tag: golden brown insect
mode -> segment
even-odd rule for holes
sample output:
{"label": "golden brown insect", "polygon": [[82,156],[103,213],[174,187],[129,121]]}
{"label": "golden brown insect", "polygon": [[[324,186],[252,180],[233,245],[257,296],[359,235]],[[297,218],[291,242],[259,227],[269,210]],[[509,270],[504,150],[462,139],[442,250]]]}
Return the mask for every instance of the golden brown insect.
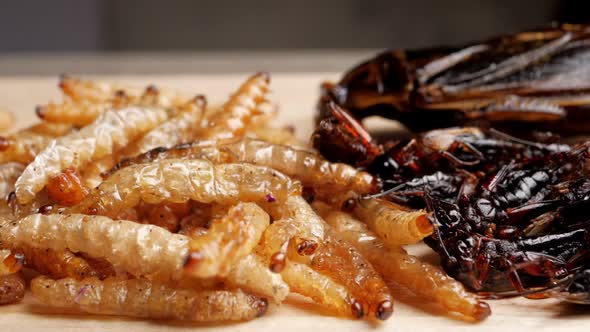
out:
{"label": "golden brown insect", "polygon": [[213,141],[199,141],[189,144],[183,144],[167,149],[155,149],[139,156],[122,161],[107,174],[124,167],[135,164],[171,158],[193,159],[204,158],[216,163],[245,162],[270,167],[301,181],[304,186],[312,187],[317,191],[327,196],[336,191],[345,191],[352,190],[359,194],[372,192],[377,189],[378,183],[372,175],[345,164],[329,162],[313,152],[293,148],[289,146],[274,144],[251,138],[236,139]]}
{"label": "golden brown insect", "polygon": [[268,305],[266,300],[243,292],[239,290],[209,290],[201,291],[189,289],[179,289],[141,279],[124,279],[110,278],[103,281],[94,278],[90,278],[79,281],[69,278],[58,280],[53,280],[42,276],[34,279],[31,284],[31,289],[34,296],[43,303],[54,307],[79,309],[84,312],[103,315],[120,315],[161,319],[173,319],[203,322],[238,320],[249,320],[261,316],[266,312]]}
{"label": "golden brown insect", "polygon": [[70,214],[77,212],[104,215],[115,217],[120,213],[139,204],[140,200],[153,204],[164,202],[182,203],[191,200],[206,203],[216,202],[227,205],[236,203],[240,201],[271,201],[284,202],[289,196],[299,194],[301,190],[300,183],[292,180],[283,174],[270,168],[248,164],[229,164],[215,165],[205,160],[190,160],[168,159],[153,163],[134,165],[120,170],[111,176],[96,188],[79,204],[67,210]]}
{"label": "golden brown insect", "polygon": [[275,303],[280,303],[286,298],[289,293],[289,287],[280,274],[272,272],[257,254],[250,254],[239,260],[234,264],[226,277],[225,281],[231,286],[236,286],[247,289],[248,291],[265,297],[270,299]]}
{"label": "golden brown insect", "polygon": [[417,243],[426,237],[432,234],[433,228],[427,217],[426,212],[419,210],[415,211],[411,211],[406,208],[393,203],[378,199],[369,199],[361,201],[354,209],[354,214],[361,220],[367,224],[369,228],[373,231],[389,246],[396,246]]}
{"label": "golden brown insect", "polygon": [[206,100],[204,96],[198,96],[180,107],[179,106],[178,114],[149,132],[140,139],[124,149],[123,154],[129,156],[135,156],[155,148],[175,145],[180,143],[187,142],[194,140],[200,129],[200,122],[206,106]]}
{"label": "golden brown insect", "polygon": [[50,103],[38,106],[36,110],[37,115],[46,122],[69,124],[82,127],[90,124],[104,112],[132,106],[143,107],[155,107],[170,108],[182,105],[187,100],[174,93],[163,92],[154,86],[148,86],[143,92],[118,85],[88,81],[70,77],[63,77],[59,85],[66,97],[62,103]]}
{"label": "golden brown insect", "polygon": [[137,276],[143,276],[159,281],[177,280],[181,278],[184,261],[188,255],[188,238],[183,235],[171,233],[157,226],[139,224],[134,222],[121,220],[115,221],[107,217],[99,216],[56,214],[48,215],[34,214],[2,227],[0,234],[0,240],[4,243],[12,243],[15,247],[24,246],[29,246],[42,249],[47,248],[58,252],[68,250],[74,253],[82,252],[92,257],[102,258],[111,263],[116,270],[122,270]]}
{"label": "golden brown insect", "polygon": [[78,203],[88,194],[89,190],[81,181],[80,176],[74,168],[71,167],[64,170],[59,174],[49,178],[46,188],[47,194],[50,199],[54,200],[57,204],[65,206],[71,206]]}
{"label": "golden brown insect", "polygon": [[326,276],[315,271],[307,265],[295,262],[288,261],[285,267],[280,274],[293,292],[309,297],[315,302],[329,309],[339,316],[361,318],[365,315],[362,308],[352,297],[346,287],[342,286]]}
{"label": "golden brown insect", "polygon": [[268,214],[254,203],[240,203],[230,208],[228,212],[222,218],[213,220],[210,227],[205,235],[192,239],[189,244],[190,252],[184,270],[191,275],[202,278],[227,275],[236,262],[251,253],[253,249],[258,243],[262,234],[270,222]]}
{"label": "golden brown insect", "polygon": [[103,114],[94,122],[80,130],[57,139],[37,156],[33,162],[29,164],[15,185],[17,198],[20,204],[26,204],[33,200],[36,194],[44,188],[50,178],[59,174],[65,169],[72,167],[76,170],[117,151],[167,119],[168,114],[164,109],[148,108],[128,108],[118,111],[110,111]]}
{"label": "golden brown insect", "polygon": [[325,220],[347,241],[358,249],[364,257],[368,259],[378,272],[410,290],[421,297],[438,303],[448,312],[457,313],[470,319],[481,320],[487,317],[490,313],[490,308],[486,303],[481,301],[473,294],[466,292],[462,284],[446,275],[442,270],[427,263],[422,262],[416,257],[408,254],[401,247],[395,248],[386,248],[384,242],[368,229],[366,225],[343,212],[336,211],[328,214]]}
{"label": "golden brown insect", "polygon": [[109,263],[100,259],[86,258],[78,256],[67,250],[56,251],[48,248],[36,248],[26,245],[21,245],[14,251],[23,256],[24,266],[52,278],[59,279],[69,277],[79,280],[90,277],[95,277],[102,279],[115,275],[115,272]]}
{"label": "golden brown insect", "polygon": [[315,270],[330,277],[335,281],[340,283],[349,289],[353,297],[358,301],[366,315],[382,320],[388,319],[393,314],[393,299],[388,288],[380,275],[376,272],[368,261],[361,255],[359,251],[350,245],[331,229],[328,229],[324,240],[315,253],[310,266]]}
{"label": "golden brown insect", "polygon": [[211,139],[216,139],[229,138],[237,136],[243,136],[247,126],[255,115],[259,115],[265,113],[270,106],[268,99],[270,76],[266,73],[260,73],[251,77],[239,87],[239,88],[219,110],[206,119],[203,132],[200,137]]}

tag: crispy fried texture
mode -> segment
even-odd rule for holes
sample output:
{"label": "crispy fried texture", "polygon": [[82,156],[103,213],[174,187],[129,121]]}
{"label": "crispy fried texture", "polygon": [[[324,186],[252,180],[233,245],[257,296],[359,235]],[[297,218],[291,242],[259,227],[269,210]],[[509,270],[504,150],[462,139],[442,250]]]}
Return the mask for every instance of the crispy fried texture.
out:
{"label": "crispy fried texture", "polygon": [[89,192],[88,188],[83,184],[77,171],[71,167],[64,170],[59,174],[50,178],[46,188],[48,197],[57,203],[64,206],[71,206],[80,202]]}
{"label": "crispy fried texture", "polygon": [[4,163],[13,161],[18,163],[27,164],[33,161],[36,155],[45,149],[55,138],[65,134],[71,130],[71,126],[67,125],[47,123],[43,122],[20,130],[7,136],[0,136],[0,163]]}
{"label": "crispy fried texture", "polygon": [[289,261],[281,273],[281,275],[292,291],[310,298],[315,302],[328,308],[338,315],[349,317],[362,318],[364,315],[363,311],[358,309],[356,302],[345,287],[335,282],[331,279],[313,270],[307,265]]}
{"label": "crispy fried texture", "polygon": [[110,264],[100,259],[84,258],[78,256],[67,250],[57,251],[47,248],[42,249],[24,245],[14,250],[24,256],[24,266],[32,269],[44,275],[57,279],[69,277],[79,280],[89,277],[95,277],[102,279],[115,275],[115,271]]}
{"label": "crispy fried texture", "polygon": [[24,296],[26,289],[25,280],[20,276],[19,272],[14,274],[11,274],[0,276],[0,305],[7,304],[15,303],[20,301]]}
{"label": "crispy fried texture", "polygon": [[91,257],[102,258],[111,263],[116,270],[125,271],[138,277],[142,276],[154,280],[164,281],[181,279],[182,275],[182,268],[188,253],[188,238],[183,235],[171,233],[157,226],[139,224],[134,222],[121,220],[117,221],[101,216],[55,214],[49,215],[33,214],[2,228],[0,232],[0,240],[4,243],[13,243],[14,247],[27,246],[43,249],[47,248],[58,252],[68,250],[74,253],[83,252]]}
{"label": "crispy fried texture", "polygon": [[91,124],[78,131],[59,138],[39,154],[32,163],[28,165],[16,183],[16,196],[20,204],[25,204],[33,200],[36,194],[44,188],[50,178],[58,175],[65,169],[71,167],[76,170],[83,168],[87,165],[121,149],[129,143],[152,129],[167,119],[168,113],[162,109],[152,108],[128,108],[118,111],[110,111],[103,114]]}
{"label": "crispy fried texture", "polygon": [[213,221],[208,231],[205,235],[192,239],[189,244],[190,250],[189,256],[185,266],[185,272],[196,277],[205,278],[227,275],[237,261],[251,253],[253,249],[258,243],[263,233],[270,221],[268,214],[254,203],[239,203],[229,209],[226,215]]}
{"label": "crispy fried texture", "polygon": [[261,316],[266,312],[268,305],[267,300],[239,291],[220,290],[200,291],[189,289],[179,289],[141,279],[120,279],[112,278],[102,281],[95,278],[90,278],[80,281],[70,278],[58,280],[53,280],[42,276],[34,279],[31,284],[31,289],[34,296],[43,303],[54,307],[79,309],[84,312],[102,315],[120,315],[161,319],[174,319],[190,321],[207,322],[248,320]]}
{"label": "crispy fried texture", "polygon": [[378,199],[369,199],[363,201],[357,205],[354,211],[355,216],[367,224],[370,229],[374,232],[389,246],[394,247],[402,245],[418,243],[426,237],[432,234],[433,228],[427,217],[427,213],[421,210],[413,211],[409,211],[408,209],[390,202]]}
{"label": "crispy fried texture", "polygon": [[226,278],[229,285],[246,289],[251,292],[265,297],[271,299],[274,303],[279,304],[286,298],[289,293],[289,287],[280,275],[271,271],[258,255],[251,254],[235,262]]}
{"label": "crispy fried texture", "polygon": [[156,161],[169,158],[196,159],[202,158],[207,159],[217,164],[224,163],[246,162],[273,168],[285,174],[301,181],[304,186],[314,188],[319,194],[329,195],[335,192],[346,192],[351,190],[359,194],[370,193],[377,189],[376,179],[372,175],[345,164],[329,162],[314,152],[298,149],[288,146],[270,143],[260,140],[248,138],[214,141],[198,141],[192,144],[185,144],[166,149],[156,149],[130,159],[124,160],[116,166],[107,174],[123,167],[135,164]]}
{"label": "crispy fried texture", "polygon": [[268,100],[270,77],[267,73],[258,73],[244,82],[239,88],[219,110],[206,119],[203,131],[200,136],[201,138],[216,139],[229,138],[239,136],[243,136],[248,125],[254,116],[266,113],[271,106]]}
{"label": "crispy fried texture", "polygon": [[67,210],[68,213],[89,213],[117,217],[121,212],[138,205],[141,200],[151,204],[166,202],[181,203],[192,200],[204,203],[214,202],[228,205],[237,203],[241,201],[259,201],[274,200],[278,202],[283,202],[290,196],[300,193],[300,183],[292,180],[281,173],[270,168],[248,164],[231,164],[215,165],[205,160],[187,160],[169,159],[153,163],[134,165],[120,170],[108,178],[96,188],[79,204]]}
{"label": "crispy fried texture", "polygon": [[368,259],[378,272],[410,290],[421,297],[438,303],[448,312],[460,314],[474,320],[482,320],[490,314],[490,308],[486,303],[481,301],[473,294],[467,292],[461,283],[446,275],[442,270],[420,260],[416,257],[408,254],[401,248],[386,248],[383,242],[361,222],[342,212],[332,212],[327,215],[326,220],[343,238],[353,245]]}
{"label": "crispy fried texture", "polygon": [[204,96],[197,96],[186,104],[179,108],[178,114],[149,132],[143,137],[124,149],[123,155],[130,156],[135,156],[155,148],[172,146],[177,144],[194,140],[200,129],[200,124],[206,105],[206,100]]}
{"label": "crispy fried texture", "polygon": [[36,110],[37,115],[46,122],[70,124],[81,127],[91,124],[98,117],[106,111],[120,109],[131,106],[144,107],[156,107],[171,108],[179,106],[187,101],[175,93],[163,92],[154,86],[147,86],[142,93],[138,90],[112,84],[88,81],[70,77],[63,77],[59,85],[65,96],[63,103],[50,103],[38,106]]}
{"label": "crispy fried texture", "polygon": [[376,272],[372,266],[360,252],[340,237],[337,232],[328,228],[323,242],[318,248],[311,263],[311,267],[315,270],[330,277],[337,282],[342,284],[350,291],[352,295],[362,306],[365,313],[371,317],[383,320],[388,319],[393,312],[393,299],[390,292],[381,276]]}

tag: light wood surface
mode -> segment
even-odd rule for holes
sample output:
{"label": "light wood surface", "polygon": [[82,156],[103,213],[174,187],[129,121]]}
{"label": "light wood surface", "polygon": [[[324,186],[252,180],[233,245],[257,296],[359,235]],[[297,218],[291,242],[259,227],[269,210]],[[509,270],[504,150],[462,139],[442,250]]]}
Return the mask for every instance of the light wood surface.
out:
{"label": "light wood surface", "polygon": [[[294,298],[279,308],[274,307],[263,317],[251,322],[226,325],[185,325],[177,323],[127,319],[118,317],[103,317],[59,314],[38,304],[29,295],[22,304],[0,307],[0,331],[42,331],[53,332],[82,331],[88,332],[95,331],[185,331],[192,329],[203,331],[243,331],[272,332],[295,331],[359,331],[365,330],[388,331],[533,331],[588,331],[590,327],[590,307],[577,306],[559,303],[554,300],[535,300],[515,299],[490,302],[494,314],[481,324],[474,324],[457,321],[443,315],[433,307],[396,290],[395,315],[385,323],[374,325],[364,322],[330,317],[317,312],[311,305]],[[279,102],[281,108],[280,123],[296,124],[298,136],[307,138],[312,128],[312,115],[317,96],[319,83],[323,80],[338,78],[334,73],[316,73],[312,74],[279,74],[273,76],[274,99]],[[34,105],[60,97],[56,85],[57,77],[6,77],[0,77],[0,105],[14,112],[21,127],[34,121]],[[241,81],[246,75],[218,75],[214,76],[168,76],[102,77],[102,79],[142,86],[151,83],[180,90],[188,94],[205,93],[212,103],[222,101]],[[424,246],[409,248],[414,252],[431,259],[435,256]]]}

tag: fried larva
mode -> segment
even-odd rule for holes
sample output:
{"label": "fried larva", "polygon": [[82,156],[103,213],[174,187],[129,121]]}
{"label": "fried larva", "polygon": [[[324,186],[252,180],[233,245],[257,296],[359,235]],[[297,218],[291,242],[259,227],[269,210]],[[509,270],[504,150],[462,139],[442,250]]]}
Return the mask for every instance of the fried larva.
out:
{"label": "fried larva", "polygon": [[261,316],[266,312],[268,305],[267,300],[236,290],[232,291],[223,290],[200,291],[189,289],[178,289],[141,279],[122,279],[110,278],[102,281],[95,278],[90,278],[79,281],[69,278],[58,280],[53,280],[42,276],[34,279],[31,283],[31,289],[34,296],[43,303],[54,307],[67,308],[75,308],[88,313],[106,315],[120,315],[161,319],[177,319],[181,320],[205,322],[211,321],[248,320]]}
{"label": "fried larva", "polygon": [[71,206],[80,202],[89,192],[88,188],[83,184],[77,171],[72,166],[64,170],[59,174],[49,178],[46,189],[48,197],[60,205],[67,206]]}
{"label": "fried larva", "polygon": [[364,314],[361,307],[360,309],[345,287],[335,282],[331,279],[315,271],[306,265],[294,262],[288,261],[284,269],[282,270],[281,275],[292,291],[310,298],[317,303],[325,306],[338,315],[348,317],[362,318]]}
{"label": "fried larva", "polygon": [[11,274],[0,276],[0,305],[14,303],[19,302],[24,296],[26,289],[25,281],[19,273]]}
{"label": "fried larva", "polygon": [[9,163],[0,164],[0,197],[5,198],[10,192],[14,190],[14,185],[16,181],[21,174],[25,167],[23,164],[15,162],[7,162]]}
{"label": "fried larva", "polygon": [[413,211],[409,211],[408,209],[390,202],[378,199],[370,199],[361,201],[354,209],[354,214],[382,239],[386,245],[393,247],[401,245],[412,244],[417,243],[433,233],[433,228],[425,212],[421,210]]}
{"label": "fried larva", "polygon": [[103,114],[93,123],[77,132],[56,139],[29,164],[15,185],[17,200],[22,204],[30,202],[45,186],[50,177],[57,176],[65,169],[71,167],[77,170],[107,155],[114,153],[167,119],[168,114],[165,110],[156,108],[127,108],[119,111],[109,111]]}
{"label": "fried larva", "polygon": [[0,162],[4,163],[12,161],[27,164],[34,160],[35,156],[46,148],[55,138],[64,134],[71,130],[71,126],[67,125],[47,123],[43,122],[18,131],[8,136],[0,136]]}
{"label": "fried larva", "polygon": [[189,256],[185,264],[185,272],[196,277],[203,278],[226,275],[237,261],[251,253],[253,249],[258,243],[263,233],[270,221],[268,214],[254,203],[239,203],[229,209],[226,215],[213,221],[207,233],[203,236],[192,239],[189,244],[190,251]]}
{"label": "fried larva", "polygon": [[96,103],[107,101],[116,95],[126,93],[127,89],[125,87],[118,85],[81,79],[65,75],[61,75],[58,86],[66,96],[75,101],[84,101]]}
{"label": "fried larva", "polygon": [[35,248],[27,245],[23,245],[14,250],[24,256],[24,266],[32,269],[44,275],[59,279],[69,277],[79,280],[89,277],[95,277],[102,279],[115,275],[115,272],[110,264],[98,259],[86,259],[78,256],[67,250],[57,251],[47,248]]}
{"label": "fried larva", "polygon": [[131,221],[115,220],[102,216],[74,215],[57,214],[49,215],[33,214],[4,227],[0,233],[0,239],[4,243],[11,243],[15,246],[30,246],[36,248],[46,248],[58,251],[68,250],[75,253],[81,252],[85,253],[91,257],[102,258],[111,263],[116,270],[125,271],[136,276],[142,276],[159,281],[177,280],[181,278],[183,265],[188,253],[188,238],[183,235],[171,233],[157,226],[139,224]]}
{"label": "fried larva", "polygon": [[158,147],[172,146],[177,144],[194,140],[198,132],[201,120],[206,104],[206,100],[204,96],[198,96],[181,107],[178,114],[155,128],[140,139],[123,150],[123,154],[129,156],[134,156]]}
{"label": "fried larva", "polygon": [[315,270],[331,278],[346,287],[350,291],[352,295],[361,305],[365,314],[381,320],[385,320],[389,318],[393,312],[393,300],[389,290],[384,281],[367,260],[353,247],[345,241],[332,229],[328,227],[323,243],[319,246],[314,255],[310,266]]}
{"label": "fried larva", "polygon": [[480,300],[473,294],[466,292],[462,284],[448,276],[440,269],[421,261],[417,257],[407,254],[401,247],[396,249],[386,249],[383,242],[361,222],[345,213],[336,211],[331,213],[326,217],[326,221],[347,241],[355,246],[371,263],[379,273],[390,278],[396,282],[422,297],[438,303],[449,312],[455,312],[476,320],[482,320],[490,314],[489,306]]}
{"label": "fried larva", "polygon": [[258,73],[247,80],[240,87],[219,110],[206,119],[206,124],[200,137],[211,139],[216,139],[229,138],[237,136],[243,136],[247,127],[253,116],[265,113],[265,108],[271,107],[268,99],[270,76],[266,73]]}
{"label": "fried larva", "polygon": [[164,202],[182,203],[191,200],[206,203],[216,202],[228,205],[237,203],[241,201],[270,201],[285,202],[288,196],[300,194],[301,188],[300,183],[292,180],[281,173],[270,168],[248,164],[229,164],[215,165],[205,160],[190,160],[168,159],[153,163],[134,165],[120,170],[112,175],[91,192],[80,204],[69,209],[68,213],[86,213],[104,215],[116,217],[123,211],[138,204],[140,200],[152,204]]}
{"label": "fried larva", "polygon": [[376,188],[376,181],[372,175],[345,164],[328,162],[317,154],[306,150],[299,150],[288,146],[269,143],[264,141],[248,138],[214,141],[201,141],[190,144],[182,144],[169,149],[160,148],[152,150],[136,157],[125,160],[114,167],[112,171],[134,164],[161,160],[168,158],[174,158],[191,159],[204,158],[216,163],[245,162],[273,168],[289,176],[296,178],[302,182],[304,186],[311,187],[328,195],[329,193],[352,190],[359,194],[373,192]]}
{"label": "fried larva", "polygon": [[250,254],[236,262],[229,273],[226,277],[226,281],[231,285],[244,288],[253,293],[269,298],[275,303],[279,304],[286,298],[289,293],[289,287],[280,275],[269,270],[268,266],[264,264],[260,257],[254,254]]}
{"label": "fried larva", "polygon": [[67,97],[62,103],[50,103],[36,107],[36,114],[43,120],[48,122],[70,124],[80,127],[90,124],[99,116],[106,111],[133,106],[144,107],[159,107],[168,108],[181,105],[186,100],[174,93],[163,93],[154,86],[148,86],[143,93],[115,85],[82,80],[69,77],[61,79],[60,86]]}
{"label": "fried larva", "polygon": [[78,101],[67,100],[61,103],[49,103],[45,105],[41,105],[37,106],[36,111],[37,116],[44,121],[54,123],[70,124],[78,127],[82,127],[90,124],[94,121],[102,114],[108,110],[119,109],[130,105],[129,99],[124,95],[115,95],[111,100],[98,102]]}

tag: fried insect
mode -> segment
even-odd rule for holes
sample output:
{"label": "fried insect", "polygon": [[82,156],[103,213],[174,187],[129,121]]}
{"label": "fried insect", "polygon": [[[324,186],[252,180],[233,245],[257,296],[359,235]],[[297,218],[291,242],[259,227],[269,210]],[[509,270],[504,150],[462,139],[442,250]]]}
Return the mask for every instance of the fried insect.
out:
{"label": "fried insect", "polygon": [[416,257],[408,254],[400,247],[395,248],[391,247],[386,248],[385,243],[374,233],[369,230],[366,225],[343,212],[336,211],[328,214],[324,220],[331,226],[347,241],[356,247],[371,263],[380,274],[393,280],[421,297],[438,303],[449,312],[459,314],[478,321],[487,317],[490,313],[490,308],[486,303],[481,301],[474,295],[467,292],[461,284],[448,276],[441,270],[427,263],[422,262]]}
{"label": "fried insect", "polygon": [[115,275],[115,271],[109,263],[100,259],[94,259],[89,257],[85,258],[78,256],[67,250],[56,251],[48,248],[35,248],[31,246],[21,245],[14,251],[23,256],[24,262],[24,266],[52,278],[59,279],[68,277],[80,280],[90,277],[96,277],[100,279],[104,279]]}
{"label": "fried insect", "polygon": [[79,281],[69,278],[58,280],[53,280],[42,276],[34,279],[31,283],[31,289],[34,296],[43,303],[54,307],[65,308],[74,308],[88,313],[104,315],[124,315],[134,317],[143,317],[161,319],[174,319],[190,321],[207,322],[237,320],[249,320],[261,316],[266,312],[268,305],[266,300],[237,290],[233,291],[223,290],[200,291],[188,289],[179,289],[141,279],[121,279],[111,278],[101,281],[95,278],[89,278]]}
{"label": "fried insect", "polygon": [[206,100],[204,96],[198,96],[179,108],[178,114],[149,132],[140,139],[124,149],[123,154],[129,156],[135,156],[155,148],[167,146],[172,146],[177,144],[194,140],[200,128],[200,122],[206,106]]}
{"label": "fried insect", "polygon": [[57,175],[49,178],[46,188],[48,197],[60,205],[67,206],[71,206],[80,202],[89,192],[88,188],[83,184],[77,171],[73,167],[69,167]]}
{"label": "fried insect", "polygon": [[345,191],[352,190],[360,194],[373,192],[379,187],[376,179],[368,173],[358,170],[345,164],[328,162],[313,152],[293,148],[289,146],[274,144],[251,138],[211,141],[198,141],[194,143],[178,145],[169,149],[157,148],[136,157],[124,160],[117,165],[105,175],[127,166],[142,163],[157,161],[164,159],[173,158],[191,159],[204,158],[216,163],[246,162],[273,168],[287,175],[298,179],[306,186],[312,187],[326,195],[338,191]]}
{"label": "fried insect", "polygon": [[299,194],[301,190],[300,183],[289,178],[281,173],[270,168],[248,164],[229,164],[215,165],[205,160],[189,160],[168,159],[152,163],[135,165],[121,169],[115,173],[97,187],[79,204],[68,209],[68,213],[88,213],[116,217],[122,212],[139,204],[140,200],[152,204],[164,202],[182,203],[191,200],[206,203],[215,202],[225,204],[235,204],[240,201],[252,201],[259,202],[268,201],[270,197],[279,202],[285,202],[289,196]]}
{"label": "fried insect", "polygon": [[119,111],[110,111],[103,114],[93,123],[77,132],[58,138],[49,146],[38,155],[32,163],[28,165],[16,184],[16,195],[19,203],[24,204],[30,202],[38,192],[44,188],[50,178],[59,174],[65,169],[72,167],[76,170],[117,151],[167,119],[168,113],[162,109],[150,108],[127,108]]}
{"label": "fried insect", "polygon": [[0,305],[15,303],[20,301],[24,296],[26,289],[25,281],[19,273],[11,274],[0,276]]}
{"label": "fried insect", "polygon": [[324,95],[351,111],[356,118],[377,115],[398,120],[415,132],[460,125],[507,126],[520,133],[534,130],[559,132],[564,135],[587,134],[589,126],[587,108],[590,98],[588,91],[590,83],[586,74],[588,65],[587,56],[590,43],[589,24],[556,24],[550,27],[503,36],[457,48],[452,47],[415,50],[387,50],[349,70],[336,85],[325,84]]}
{"label": "fried insect", "polygon": [[376,272],[368,261],[361,255],[359,251],[342,239],[342,237],[328,227],[324,240],[315,252],[310,266],[315,270],[331,278],[335,281],[345,286],[362,307],[365,314],[373,318],[384,320],[388,319],[393,313],[393,299],[388,288],[380,275]]}
{"label": "fried insect", "polygon": [[189,274],[201,278],[206,278],[227,275],[235,263],[249,254],[258,243],[262,234],[270,222],[268,214],[254,203],[240,203],[230,208],[226,215],[219,219],[213,220],[207,233],[203,236],[192,239],[189,244],[190,252],[183,270]]}
{"label": "fried insect", "polygon": [[359,202],[354,209],[354,214],[361,220],[367,224],[369,228],[377,234],[387,245],[392,247],[401,245],[417,243],[426,237],[432,234],[433,228],[428,219],[426,212],[418,210],[416,211],[411,211],[403,207],[390,202],[378,199],[370,199]]}
{"label": "fried insect", "polygon": [[338,315],[346,317],[363,318],[365,314],[362,307],[356,302],[347,289],[347,288],[335,282],[330,278],[315,271],[307,265],[295,262],[288,261],[280,274],[289,286],[291,291],[310,298],[315,302],[326,307]]}
{"label": "fried insect", "polygon": [[60,86],[67,98],[61,103],[52,103],[41,105],[36,108],[37,115],[46,122],[70,124],[80,127],[88,125],[95,121],[99,116],[107,111],[133,106],[140,107],[156,107],[169,108],[179,106],[185,102],[184,98],[172,93],[163,93],[154,86],[149,86],[141,93],[128,88],[110,84],[82,80],[69,77],[61,79]]}
{"label": "fried insect", "polygon": [[33,214],[2,228],[0,239],[4,243],[13,243],[14,247],[23,246],[30,246],[36,248],[47,248],[58,252],[68,250],[74,253],[83,252],[91,257],[102,258],[111,263],[115,269],[125,271],[138,277],[142,276],[159,281],[177,280],[181,278],[183,265],[188,253],[188,238],[183,235],[171,233],[159,227],[151,225],[144,225],[129,221],[120,220],[116,221],[106,217],[100,216],[54,214],[50,215]]}
{"label": "fried insect", "polygon": [[37,154],[42,151],[57,137],[67,133],[71,130],[71,126],[67,125],[46,123],[44,122],[18,131],[8,136],[0,136],[0,162],[4,163],[9,162],[15,162],[27,164],[33,161]]}
{"label": "fried insect", "polygon": [[288,285],[283,279],[280,274],[272,272],[259,256],[254,254],[250,254],[237,261],[232,267],[225,280],[230,286],[235,286],[247,289],[248,291],[270,299],[277,304],[282,303],[284,299],[288,296],[290,290]]}
{"label": "fried insect", "polygon": [[4,164],[0,164],[0,197],[6,197],[10,192],[14,190],[14,185],[16,181],[21,174],[25,167],[23,164],[15,162],[9,162]]}
{"label": "fried insect", "polygon": [[247,80],[239,88],[219,110],[206,119],[203,132],[200,137],[210,139],[221,139],[244,135],[245,131],[253,116],[262,114],[268,111],[271,106],[268,100],[270,77],[267,73],[258,73]]}

